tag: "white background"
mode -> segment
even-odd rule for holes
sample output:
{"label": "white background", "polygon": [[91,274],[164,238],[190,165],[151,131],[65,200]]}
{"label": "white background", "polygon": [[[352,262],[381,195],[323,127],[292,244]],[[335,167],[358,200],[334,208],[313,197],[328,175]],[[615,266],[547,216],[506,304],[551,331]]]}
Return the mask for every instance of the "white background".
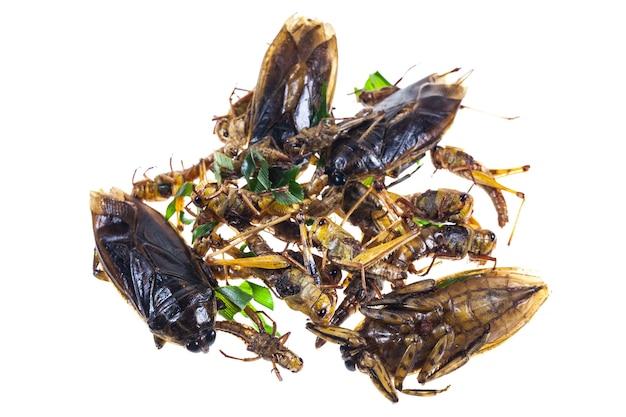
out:
{"label": "white background", "polygon": [[[119,1],[97,2],[3,2],[0,8],[0,133],[3,165],[1,279],[0,407],[3,415],[217,415],[387,415],[510,415],[587,414],[615,415],[623,411],[620,383],[625,371],[621,342],[623,323],[620,292],[624,289],[622,224],[623,176],[620,165],[623,140],[623,23],[609,2],[569,2],[562,7],[540,2],[360,2],[353,7],[320,0],[304,2],[205,2]],[[285,20],[295,12],[332,23],[337,33],[340,63],[335,103],[336,115],[352,115],[357,108],[349,92],[376,69],[393,82],[416,64],[403,80],[404,86],[431,72],[442,72],[458,66],[474,70],[465,104],[491,113],[522,116],[511,122],[464,109],[441,144],[463,147],[490,168],[531,164],[531,171],[501,181],[526,193],[527,200],[511,247],[505,245],[511,227],[498,231],[492,206],[475,189],[477,219],[497,231],[501,242],[495,253],[499,266],[518,266],[535,270],[550,286],[551,296],[530,323],[501,347],[472,359],[467,366],[426,386],[438,389],[451,383],[451,390],[432,399],[402,396],[395,406],[377,393],[366,375],[345,371],[336,345],[315,350],[303,316],[283,308],[273,313],[282,332],[293,331],[288,345],[306,360],[300,374],[283,373],[284,382],[277,382],[267,362],[242,363],[221,356],[218,347],[238,356],[247,356],[238,342],[221,334],[209,355],[192,354],[174,345],[155,350],[149,330],[108,284],[92,277],[93,238],[88,203],[88,190],[116,186],[130,191],[132,172],[156,165],[155,173],[169,170],[169,158],[191,164],[218,148],[211,118],[226,113],[232,88],[254,88],[263,54]],[[470,185],[444,172],[422,170],[409,181],[412,192],[438,186],[464,188]],[[520,200],[506,196],[514,217]],[[459,261],[453,266],[465,269],[473,266]],[[412,377],[404,386],[418,385]]]}

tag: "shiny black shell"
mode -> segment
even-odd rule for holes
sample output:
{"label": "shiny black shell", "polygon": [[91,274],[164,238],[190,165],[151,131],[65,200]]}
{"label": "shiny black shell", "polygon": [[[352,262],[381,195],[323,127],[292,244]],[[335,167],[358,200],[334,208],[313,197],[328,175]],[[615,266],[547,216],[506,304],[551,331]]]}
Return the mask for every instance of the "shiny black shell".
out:
{"label": "shiny black shell", "polygon": [[166,221],[163,215],[138,199],[116,190],[109,194],[92,192],[90,203],[96,247],[96,255],[104,272],[119,291],[147,323],[159,348],[167,341],[182,345],[191,351],[208,351],[215,338],[214,322],[218,307],[213,288],[217,284],[208,269],[199,258],[195,256],[180,234]]}
{"label": "shiny black shell", "polygon": [[339,134],[327,153],[325,172],[329,177],[330,185],[343,186],[349,178],[357,178],[364,176],[387,174],[396,175],[410,164],[416,162],[429,150],[437,144],[454,119],[466,89],[459,83],[447,84],[440,81],[440,76],[434,74],[413,84],[405,89],[397,91],[375,106],[365,115],[358,116],[343,123],[339,128]]}

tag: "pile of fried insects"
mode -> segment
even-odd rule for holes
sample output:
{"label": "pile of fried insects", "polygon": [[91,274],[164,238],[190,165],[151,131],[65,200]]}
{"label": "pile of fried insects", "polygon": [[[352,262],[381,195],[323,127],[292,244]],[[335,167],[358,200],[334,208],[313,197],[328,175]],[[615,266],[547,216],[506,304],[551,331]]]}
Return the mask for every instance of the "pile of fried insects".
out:
{"label": "pile of fried insects", "polygon": [[[371,74],[364,88],[355,91],[362,108],[355,116],[334,117],[332,105],[338,67],[336,35],[331,25],[295,14],[286,21],[265,54],[255,89],[231,96],[229,113],[216,119],[215,133],[224,145],[192,166],[137,180],[133,175],[131,193],[114,188],[109,192],[91,191],[90,202],[95,240],[94,275],[113,284],[146,322],[159,349],[167,342],[182,345],[192,352],[208,352],[219,331],[238,336],[255,356],[270,361],[279,380],[279,366],[297,373],[302,367],[302,359],[285,345],[289,334],[277,335],[275,321],[257,305],[271,309],[275,298],[306,317],[306,328],[315,335],[317,348],[327,342],[338,344],[346,367],[367,373],[378,390],[390,401],[398,402],[398,392],[425,397],[447,390],[404,388],[405,376],[416,373],[420,385],[456,370],[476,354],[502,343],[527,323],[549,295],[547,286],[537,277],[517,267],[496,267],[494,232],[481,228],[473,216],[473,196],[467,191],[434,189],[407,195],[391,192],[392,185],[409,176],[428,154],[436,168],[449,171],[468,180],[468,188],[486,192],[493,203],[501,228],[509,221],[504,193],[525,196],[500,184],[499,177],[528,170],[529,166],[490,170],[459,148],[437,146],[456,116],[466,92],[464,82],[470,74],[457,68],[429,75],[403,88],[390,84],[378,73]],[[475,262],[479,267],[432,280],[437,263],[463,259]],[[356,312],[364,317],[353,330],[341,325]],[[159,200],[170,201],[164,214],[145,203]],[[426,259],[426,265],[418,270],[415,262]]]}

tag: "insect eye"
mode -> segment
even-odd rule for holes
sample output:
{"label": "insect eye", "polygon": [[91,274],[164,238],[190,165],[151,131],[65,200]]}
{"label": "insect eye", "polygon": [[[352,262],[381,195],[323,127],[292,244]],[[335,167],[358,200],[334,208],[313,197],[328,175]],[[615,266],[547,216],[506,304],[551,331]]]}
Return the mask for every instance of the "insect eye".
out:
{"label": "insect eye", "polygon": [[201,208],[203,205],[203,201],[201,197],[197,195],[193,197],[193,202],[196,206]]}
{"label": "insect eye", "polygon": [[318,220],[318,226],[323,226],[329,223],[328,222],[325,218],[321,218],[323,219]]}
{"label": "insect eye", "polygon": [[193,341],[189,341],[186,345],[187,350],[188,350],[195,353],[200,351],[200,342],[197,340],[191,340]]}
{"label": "insect eye", "polygon": [[214,342],[216,338],[216,331],[212,329],[211,329],[207,335],[206,334],[206,338],[205,338],[208,345],[212,345]]}
{"label": "insect eye", "polygon": [[337,267],[331,267],[327,269],[327,273],[333,282],[339,280],[337,279],[341,277],[341,269]]}
{"label": "insect eye", "polygon": [[165,183],[161,184],[158,184],[157,189],[159,194],[164,197],[170,196],[172,192],[171,184]]}
{"label": "insect eye", "polygon": [[352,372],[356,370],[356,365],[354,361],[350,359],[348,359],[344,361],[344,366],[345,364],[346,369]]}
{"label": "insect eye", "polygon": [[321,309],[316,312],[319,318],[322,318],[326,316],[327,312],[327,310],[325,309]]}
{"label": "insect eye", "polygon": [[338,186],[337,187],[345,185],[346,181],[346,178],[344,174],[340,172],[336,171],[329,176],[329,183],[334,186]]}
{"label": "insect eye", "polygon": [[463,194],[460,195],[460,201],[463,203],[465,203],[468,198],[468,194],[463,193]]}

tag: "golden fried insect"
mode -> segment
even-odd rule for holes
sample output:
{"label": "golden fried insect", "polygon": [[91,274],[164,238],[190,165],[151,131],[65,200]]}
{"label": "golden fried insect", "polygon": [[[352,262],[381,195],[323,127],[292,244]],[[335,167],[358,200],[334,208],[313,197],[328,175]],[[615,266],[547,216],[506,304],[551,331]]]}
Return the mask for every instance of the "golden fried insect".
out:
{"label": "golden fried insect", "polygon": [[466,363],[474,355],[488,350],[502,343],[523,327],[533,316],[548,297],[548,287],[537,277],[516,268],[488,268],[468,271],[451,275],[440,279],[419,281],[392,292],[379,299],[370,301],[361,305],[360,312],[365,315],[364,320],[353,330],[330,325],[308,323],[307,328],[317,336],[327,341],[341,345],[342,356],[349,370],[357,369],[369,375],[376,388],[391,402],[398,402],[397,392],[421,396],[434,395],[446,390],[407,389],[403,387],[406,376],[415,373],[421,385],[454,371]]}
{"label": "golden fried insect", "polygon": [[168,199],[174,197],[174,213],[176,213],[177,227],[181,232],[184,228],[180,217],[183,212],[184,206],[184,197],[177,195],[185,183],[193,181],[200,177],[205,177],[207,167],[211,165],[213,161],[213,154],[210,157],[201,159],[198,163],[186,169],[175,171],[171,166],[171,159],[170,164],[171,172],[160,174],[151,179],[144,174],[144,179],[140,181],[135,182],[133,177],[133,187],[131,193],[133,197],[146,201],[163,201]]}
{"label": "golden fried insect", "polygon": [[404,196],[396,196],[395,201],[400,202],[408,203],[409,207],[415,216],[421,220],[437,223],[449,223],[462,224],[468,222],[473,212],[473,197],[468,193],[445,188],[430,190],[420,193],[416,193]]}
{"label": "golden fried insect", "polygon": [[450,189],[427,190],[423,192],[406,195],[401,195],[387,191],[378,181],[369,188],[356,181],[347,183],[344,189],[342,203],[342,211],[346,220],[360,228],[363,233],[363,242],[368,242],[375,237],[380,240],[380,234],[388,232],[390,227],[404,214],[409,213],[421,221],[436,223],[453,223],[460,224],[469,222],[473,211],[473,197],[468,193]]}
{"label": "golden fried insect", "polygon": [[[238,358],[227,354],[220,350],[223,355],[229,358],[247,361],[251,361],[262,359],[272,362],[273,371],[279,380],[283,381],[277,366],[278,365],[294,373],[298,372],[302,369],[303,361],[300,357],[290,350],[285,345],[290,334],[286,333],[279,337],[276,336],[276,322],[263,312],[254,311],[248,307],[245,311],[255,324],[258,330],[250,326],[240,323],[232,321],[217,321],[215,324],[215,330],[226,332],[234,335],[243,340],[247,346],[247,350],[258,355],[250,358]],[[261,313],[273,322],[272,332],[268,333],[265,329],[264,324],[260,316]]]}
{"label": "golden fried insect", "polygon": [[273,201],[272,195],[252,193],[245,189],[239,188],[236,184],[232,183],[219,184],[214,182],[204,181],[194,187],[191,196],[192,203],[196,205],[200,210],[199,217],[204,217],[208,219],[233,225],[235,227],[240,224],[246,227],[256,218],[260,217],[262,208],[263,201],[266,200]]}
{"label": "golden fried insect", "polygon": [[353,235],[327,217],[321,217],[314,221],[311,227],[310,233],[314,242],[318,245],[322,246],[326,251],[328,257],[332,259],[337,259],[349,261],[355,258],[363,249],[359,240],[355,239]]}
{"label": "golden fried insect", "polygon": [[386,262],[385,259],[407,239],[412,239],[412,236],[403,236],[389,242],[366,249],[351,234],[328,218],[323,217],[316,220],[311,227],[311,234],[314,240],[325,249],[328,259],[348,271],[360,273],[364,282],[366,277],[384,279],[393,283],[397,283],[407,278],[406,271]]}
{"label": "golden fried insect", "polygon": [[198,163],[186,169],[175,171],[172,168],[170,172],[157,175],[152,179],[148,178],[144,172],[144,179],[140,181],[133,181],[133,188],[130,194],[136,198],[147,201],[163,201],[175,196],[178,191],[185,182],[191,182],[204,175],[208,166],[213,162],[213,157],[201,159]]}
{"label": "golden fried insect", "polygon": [[[332,268],[322,265],[320,258],[310,255],[316,263],[316,271],[320,272],[320,276],[314,276],[301,264],[304,260],[301,252],[286,251],[281,254],[276,254],[259,233],[263,230],[265,225],[258,226],[245,230],[236,237],[244,240],[256,256],[243,258],[243,254],[236,248],[234,244],[230,243],[215,251],[208,253],[206,262],[210,265],[225,265],[230,267],[227,273],[229,277],[246,279],[252,277],[260,279],[269,287],[286,303],[288,307],[304,314],[314,322],[321,323],[327,323],[333,315],[337,299],[335,290],[340,272]],[[224,261],[218,260],[214,257],[222,253],[227,253],[236,259]],[[277,219],[279,222],[284,221],[291,216],[287,215]],[[273,264],[269,267],[264,259],[268,259]]]}
{"label": "golden fried insect", "polygon": [[253,91],[243,90],[247,93],[234,102],[233,101],[234,90],[230,98],[230,108],[228,113],[224,116],[213,117],[213,120],[217,122],[214,128],[214,132],[225,145],[222,152],[229,157],[232,158],[239,154],[246,145],[248,140],[246,126],[250,111],[250,106],[253,96]]}
{"label": "golden fried insect", "polygon": [[[296,210],[297,206],[276,205],[272,196],[266,197],[229,185],[224,185],[219,189],[209,183],[201,187],[197,187],[191,200],[202,209],[199,217],[206,217],[234,228],[239,233],[229,242],[213,238],[213,230],[208,237],[212,241],[219,241],[220,248],[202,244],[202,248],[207,264],[229,266],[226,275],[235,278],[245,278],[254,277],[263,280],[290,308],[303,313],[315,322],[328,322],[334,311],[336,300],[335,287],[337,283],[336,272],[324,267],[309,251],[304,241],[301,242],[301,251],[296,255],[286,253],[278,254],[266,242],[262,234],[268,230],[272,230],[275,237],[297,244],[300,239],[304,220]],[[254,256],[244,258],[237,245],[244,242]],[[216,257],[227,253],[235,259],[220,260]],[[290,230],[292,226],[296,227],[297,233]],[[276,213],[287,213],[277,218]],[[279,225],[290,225],[286,230]]]}
{"label": "golden fried insect", "polygon": [[[462,177],[472,181],[486,192],[490,197],[498,215],[498,222],[500,227],[504,227],[509,220],[507,205],[501,190],[510,192],[516,195],[520,198],[524,199],[524,194],[518,191],[512,190],[498,183],[494,178],[504,170],[489,170],[462,149],[448,146],[444,147],[435,146],[431,152],[431,158],[434,165],[437,169],[445,169]],[[529,164],[522,167],[506,170],[507,174],[519,172],[527,172],[530,168]]]}
{"label": "golden fried insect", "polygon": [[413,239],[409,240],[395,251],[391,257],[390,263],[399,268],[415,272],[412,263],[427,256],[432,256],[436,258],[461,259],[467,256],[471,260],[483,263],[488,260],[495,262],[495,258],[490,256],[496,245],[496,236],[492,231],[485,229],[477,229],[471,226],[449,224],[440,226],[434,225],[414,228],[410,233],[418,235]]}
{"label": "golden fried insect", "polygon": [[[418,217],[423,220],[455,221],[466,222],[471,214],[473,200],[469,194],[447,189],[434,190],[402,196],[384,190],[375,191],[358,183],[349,183],[344,190],[344,207],[350,221],[363,230],[363,241],[369,246],[364,246],[343,229],[324,218],[319,219],[313,224],[312,233],[327,246],[333,249],[328,251],[329,257],[336,260],[333,256],[343,255],[343,260],[336,263],[354,273],[356,267],[363,267],[362,280],[349,279],[344,291],[344,296],[329,324],[339,325],[354,313],[360,303],[374,298],[380,294],[382,286],[381,278],[392,282],[394,287],[403,285],[408,272],[418,273],[413,263],[429,255],[434,259],[424,274],[429,272],[437,258],[460,259],[467,256],[472,260],[483,263],[487,260],[496,260],[490,256],[495,247],[496,237],[491,231],[475,228],[469,225],[448,224],[444,225],[431,224],[420,227],[411,222],[407,227],[406,219],[390,215],[401,211],[399,203],[409,207],[411,214],[418,213]],[[318,347],[324,343],[319,337],[315,342]]]}
{"label": "golden fried insect", "polygon": [[[334,313],[337,300],[335,291],[337,279],[336,275],[341,273],[333,268],[324,268],[322,275],[322,285],[318,284],[313,276],[306,272],[304,267],[293,265],[285,268],[271,269],[257,265],[254,258],[236,259],[230,264],[227,273],[228,277],[241,279],[256,278],[260,279],[277,294],[280,299],[291,309],[302,313],[317,323],[328,323]],[[301,253],[289,251],[283,255],[290,259],[301,258]]]}
{"label": "golden fried insect", "polygon": [[276,279],[272,281],[273,287],[278,292],[282,299],[291,309],[302,312],[310,318],[314,323],[327,323],[333,315],[336,302],[336,297],[334,297],[318,285],[314,277],[298,268],[286,268]]}
{"label": "golden fried insect", "polygon": [[[279,203],[271,192],[253,193],[245,187],[241,188],[232,183],[225,183],[221,185],[214,182],[202,182],[195,186],[190,199],[200,211],[195,215],[197,219],[194,228],[201,227],[203,223],[211,222],[228,225],[244,236],[249,247],[258,255],[273,252],[257,234],[247,232],[253,230],[270,232],[275,238],[288,242],[292,242],[299,237],[299,228],[293,217],[299,210],[299,204],[288,205]],[[196,238],[196,247],[203,246],[201,254],[205,255],[209,248],[204,245],[206,237],[201,232]]]}
{"label": "golden fried insect", "polygon": [[372,106],[380,102],[388,97],[400,89],[397,85],[401,79],[393,85],[384,86],[378,89],[374,90],[360,90],[358,97],[358,101],[362,104],[366,106]]}
{"label": "golden fried insect", "polygon": [[216,299],[213,288],[217,285],[210,271],[192,251],[178,232],[164,219],[163,215],[136,198],[128,195],[117,189],[112,189],[110,193],[91,191],[90,204],[96,248],[97,261],[103,270],[95,270],[96,276],[110,280],[122,295],[145,321],[153,334],[156,345],[160,348],[167,342],[183,345],[192,352],[207,352],[215,339],[215,314],[222,304]]}

